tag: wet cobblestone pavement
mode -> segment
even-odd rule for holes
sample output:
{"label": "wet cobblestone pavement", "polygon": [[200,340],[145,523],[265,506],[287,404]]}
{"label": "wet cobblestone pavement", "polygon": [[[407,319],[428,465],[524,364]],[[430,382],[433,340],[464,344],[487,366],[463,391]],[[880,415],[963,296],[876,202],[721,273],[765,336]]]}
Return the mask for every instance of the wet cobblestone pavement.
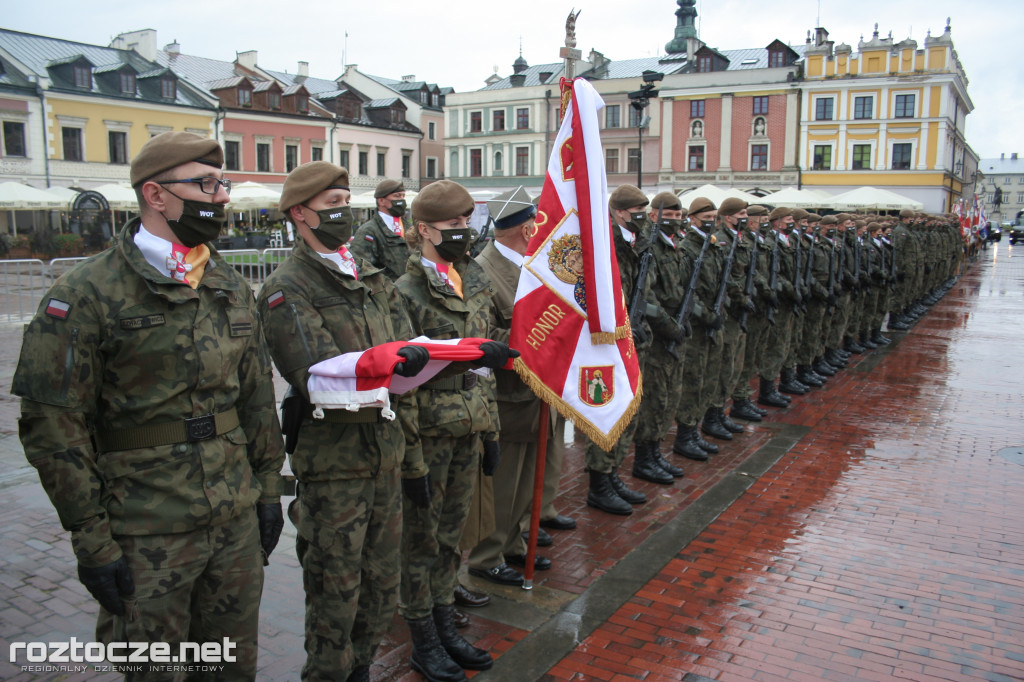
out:
{"label": "wet cobblestone pavement", "polygon": [[[627,479],[651,498],[630,517],[614,517],[586,507],[580,443],[568,449],[559,508],[579,521],[577,531],[553,532],[556,546],[540,550],[555,566],[537,575],[533,591],[502,587],[464,576],[465,585],[492,593],[492,605],[473,611],[467,638],[498,657],[492,670],[472,676],[480,680],[853,680],[1007,680],[1024,678],[1024,397],[1015,347],[1024,324],[1024,249],[988,251],[927,315],[886,349],[859,357],[825,386],[774,412],[704,464],[680,460],[688,475],[669,488]],[[0,646],[6,652],[10,642],[91,639],[96,608],[76,579],[69,542],[13,435],[0,434]],[[302,663],[302,590],[290,523],[267,573],[261,624],[260,680],[296,680]],[[409,645],[405,626],[397,617],[370,673],[373,680],[421,680],[408,667]],[[110,675],[24,672],[0,655],[0,680],[114,680]],[[0,329],[0,381],[7,392],[21,333]],[[16,402],[0,402],[0,433],[13,434]]]}

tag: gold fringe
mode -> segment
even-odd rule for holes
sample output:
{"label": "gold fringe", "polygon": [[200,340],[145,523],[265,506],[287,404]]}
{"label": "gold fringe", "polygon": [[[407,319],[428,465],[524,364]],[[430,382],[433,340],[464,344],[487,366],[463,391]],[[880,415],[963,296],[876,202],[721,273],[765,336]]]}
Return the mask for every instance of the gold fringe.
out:
{"label": "gold fringe", "polygon": [[611,345],[616,343],[616,334],[609,332],[595,332],[590,335],[592,345],[604,344]]}
{"label": "gold fringe", "polygon": [[615,337],[619,340],[632,337],[632,330],[629,324],[617,327],[615,331]]}
{"label": "gold fringe", "polygon": [[569,420],[599,447],[604,450],[610,452],[618,442],[619,437],[634,417],[640,406],[643,393],[643,384],[642,371],[638,376],[637,391],[625,412],[613,426],[609,433],[605,434],[595,425],[584,417],[574,408],[557,395],[528,368],[521,358],[515,358],[514,368],[522,379],[541,400],[555,407],[559,414]]}

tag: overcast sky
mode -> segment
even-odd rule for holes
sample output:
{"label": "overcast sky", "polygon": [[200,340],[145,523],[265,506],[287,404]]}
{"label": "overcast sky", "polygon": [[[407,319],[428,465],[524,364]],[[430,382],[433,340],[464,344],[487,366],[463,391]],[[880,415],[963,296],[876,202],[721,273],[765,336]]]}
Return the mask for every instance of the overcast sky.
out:
{"label": "overcast sky", "polygon": [[[505,3],[482,3],[477,0],[445,0],[441,2],[309,0],[288,3],[265,0],[103,0],[84,4],[77,0],[43,0],[39,3],[6,1],[0,27],[105,46],[118,32],[156,28],[160,47],[177,39],[183,53],[226,60],[234,59],[236,51],[258,50],[260,66],[294,72],[298,61],[309,61],[312,76],[333,79],[342,72],[343,63],[355,63],[366,73],[395,78],[408,74],[461,91],[478,89],[494,70],[507,76],[522,44],[522,55],[531,65],[558,61],[558,48],[563,44],[565,18],[574,5],[543,0],[521,0]],[[1024,150],[1024,72],[1018,58],[1024,38],[1024,3],[1017,0],[719,0],[697,0],[699,37],[719,50],[764,47],[777,38],[789,44],[801,44],[819,20],[835,42],[856,46],[860,38],[870,39],[875,21],[883,38],[891,31],[894,39],[915,38],[921,48],[928,30],[938,36],[950,16],[954,45],[970,82],[968,91],[975,108],[967,120],[967,141],[983,159]],[[673,34],[677,4],[672,0],[572,0],[581,12],[576,29],[578,45],[585,55],[594,48],[613,60],[661,55]]]}

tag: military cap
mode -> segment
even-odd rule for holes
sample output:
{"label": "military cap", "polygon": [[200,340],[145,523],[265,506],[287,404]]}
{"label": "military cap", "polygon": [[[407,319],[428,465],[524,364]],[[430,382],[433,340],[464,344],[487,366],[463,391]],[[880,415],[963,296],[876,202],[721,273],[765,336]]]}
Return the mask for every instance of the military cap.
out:
{"label": "military cap", "polygon": [[753,204],[748,206],[748,215],[756,217],[757,216],[764,216],[768,215],[768,211],[767,207],[761,205]]}
{"label": "military cap", "polygon": [[279,205],[279,210],[283,212],[312,198],[321,192],[330,188],[349,189],[349,175],[347,169],[326,161],[314,161],[302,165],[296,168],[286,177],[283,187]]}
{"label": "military cap", "polygon": [[720,204],[718,211],[720,216],[730,216],[735,214],[748,207],[748,203],[739,198],[728,197]]}
{"label": "military cap", "polygon": [[474,200],[467,190],[457,183],[449,180],[439,180],[430,184],[418,193],[412,204],[412,214],[414,220],[428,223],[452,219],[457,217],[470,215],[474,211],[475,205]]}
{"label": "military cap", "polygon": [[683,210],[683,208],[677,195],[670,191],[663,191],[655,196],[651,201],[651,209]]}
{"label": "military cap", "polygon": [[380,182],[377,186],[374,193],[374,198],[382,198],[396,192],[405,191],[403,181],[387,179]]}
{"label": "military cap", "polygon": [[779,206],[772,210],[769,215],[769,219],[773,221],[775,220],[793,215],[793,209],[783,206]]}
{"label": "military cap", "polygon": [[860,228],[864,227],[867,225],[867,221],[861,220],[855,220],[855,227],[859,229]]}
{"label": "military cap", "polygon": [[883,226],[877,222],[868,222],[866,228],[868,232],[873,232],[877,230],[882,230]]}
{"label": "military cap", "polygon": [[687,214],[692,215],[708,211],[716,210],[716,206],[710,199],[703,197],[697,197],[692,201]]}
{"label": "military cap", "polygon": [[849,214],[845,213],[840,213],[835,216],[840,223],[849,220],[853,220],[853,216]]}
{"label": "military cap", "polygon": [[819,214],[813,213],[808,213],[806,216],[808,222],[819,222],[823,219]]}
{"label": "military cap", "polygon": [[195,161],[219,169],[223,166],[223,150],[216,140],[202,137],[193,133],[179,131],[162,133],[149,139],[131,162],[130,171],[131,186],[136,187],[145,181],[161,173],[186,163]]}
{"label": "military cap", "polygon": [[487,202],[488,209],[496,229],[505,229],[519,226],[536,215],[537,210],[531,198],[524,188],[521,186],[516,189],[502,193]]}
{"label": "military cap", "polygon": [[916,216],[916,212],[911,209],[902,209],[899,213],[899,218],[913,218]]}
{"label": "military cap", "polygon": [[628,185],[621,185],[614,190],[610,196],[609,201],[611,208],[620,210],[624,210],[638,206],[644,206],[648,205],[649,201],[645,194],[636,186]]}
{"label": "military cap", "polygon": [[792,217],[797,221],[799,221],[809,217],[810,213],[805,210],[801,208],[796,208],[792,210]]}
{"label": "military cap", "polygon": [[839,222],[836,216],[832,215],[828,215],[820,219],[821,225],[835,225]]}

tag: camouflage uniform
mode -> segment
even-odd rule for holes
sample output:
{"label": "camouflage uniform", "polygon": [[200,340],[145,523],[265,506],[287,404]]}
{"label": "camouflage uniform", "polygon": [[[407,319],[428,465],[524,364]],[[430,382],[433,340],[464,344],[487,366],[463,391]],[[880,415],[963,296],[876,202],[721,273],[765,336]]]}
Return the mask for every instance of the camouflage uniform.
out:
{"label": "camouflage uniform", "polygon": [[801,320],[796,311],[797,305],[797,290],[795,284],[795,249],[793,236],[781,235],[777,230],[772,230],[766,243],[766,255],[771,269],[772,252],[777,248],[777,263],[776,290],[781,303],[775,313],[775,324],[769,328],[767,341],[761,369],[761,376],[773,381],[780,375],[784,366],[791,367],[785,362],[791,353],[795,331],[801,324]]}
{"label": "camouflage uniform", "polygon": [[[734,403],[749,399],[755,394],[750,381],[758,375],[762,365],[771,325],[766,315],[770,305],[770,294],[768,284],[770,273],[770,262],[769,241],[755,230],[746,232],[744,241],[751,240],[750,254],[753,258],[753,239],[758,241],[757,259],[753,283],[754,287],[752,297],[757,308],[756,312],[748,313],[746,339],[742,368],[738,374],[731,393]],[[743,270],[745,294],[747,269]]]}
{"label": "camouflage uniform", "polygon": [[[402,508],[399,476],[421,477],[427,472],[415,442],[407,450],[402,424],[416,423],[415,405],[408,396],[397,398],[398,421],[378,420],[379,410],[329,410],[321,421],[305,415],[290,463],[298,481],[298,495],[287,511],[297,530],[296,549],[302,569],[306,596],[305,631],[306,661],[302,671],[302,679],[345,679],[356,666],[368,666],[393,617],[398,591]],[[384,343],[412,338],[412,329],[401,296],[381,271],[360,261],[358,279],[351,278],[300,240],[287,260],[268,277],[257,299],[267,342],[278,369],[291,386],[308,399],[308,368],[317,362]]]}
{"label": "camouflage uniform", "polygon": [[711,398],[710,407],[720,409],[731,395],[743,368],[747,334],[740,328],[740,319],[747,297],[744,291],[746,273],[750,263],[752,244],[742,233],[735,233],[733,228],[723,221],[715,236],[722,248],[723,266],[734,239],[738,240],[726,290],[729,303],[723,303],[724,317],[722,359],[717,386]]}
{"label": "camouflage uniform", "polygon": [[[432,493],[430,508],[409,507],[404,511],[402,544],[401,613],[409,621],[431,616],[434,607],[452,605],[457,584],[456,576],[461,560],[459,541],[471,505],[483,441],[497,441],[499,422],[492,379],[478,379],[476,374],[467,373],[433,380],[424,384],[413,393],[418,409],[418,437],[422,444],[423,458],[430,470]],[[488,338],[493,324],[492,298],[494,291],[481,266],[466,257],[452,265],[462,279],[463,297],[459,297],[451,287],[441,280],[434,269],[421,263],[420,251],[413,251],[408,260],[406,272],[395,284],[405,300],[416,333],[438,340],[469,337]]]}
{"label": "camouflage uniform", "polygon": [[[804,245],[807,258],[803,264],[806,287],[804,293],[807,311],[804,317],[804,328],[797,354],[798,364],[807,366],[811,365],[824,349],[823,330],[827,316],[826,311],[828,295],[828,264],[832,249],[825,239],[805,233]],[[810,255],[813,248],[813,261]]]}
{"label": "camouflage uniform", "polygon": [[[141,221],[134,219],[116,236],[112,247],[63,275],[48,292],[26,332],[12,391],[23,398],[19,428],[25,452],[55,506],[81,566],[100,567],[125,557],[137,586],[122,618],[101,609],[96,635],[100,641],[218,641],[225,636],[237,643],[237,663],[229,663],[219,679],[255,679],[259,608],[263,576],[255,503],[278,503],[283,487],[280,471],[284,458],[270,369],[252,296],[246,282],[213,251],[197,289],[171,279],[151,266],[133,241]],[[214,436],[186,426],[183,419],[216,414]],[[155,436],[153,426],[165,425],[181,433]],[[134,679],[166,679],[143,674]]]}
{"label": "camouflage uniform", "polygon": [[[395,281],[404,274],[410,251],[403,236],[395,234],[391,227],[386,224],[379,211],[375,211],[371,219],[359,227],[349,245],[351,252],[356,256],[362,258],[383,271],[391,281]],[[400,220],[404,230],[413,229],[404,215]]]}

